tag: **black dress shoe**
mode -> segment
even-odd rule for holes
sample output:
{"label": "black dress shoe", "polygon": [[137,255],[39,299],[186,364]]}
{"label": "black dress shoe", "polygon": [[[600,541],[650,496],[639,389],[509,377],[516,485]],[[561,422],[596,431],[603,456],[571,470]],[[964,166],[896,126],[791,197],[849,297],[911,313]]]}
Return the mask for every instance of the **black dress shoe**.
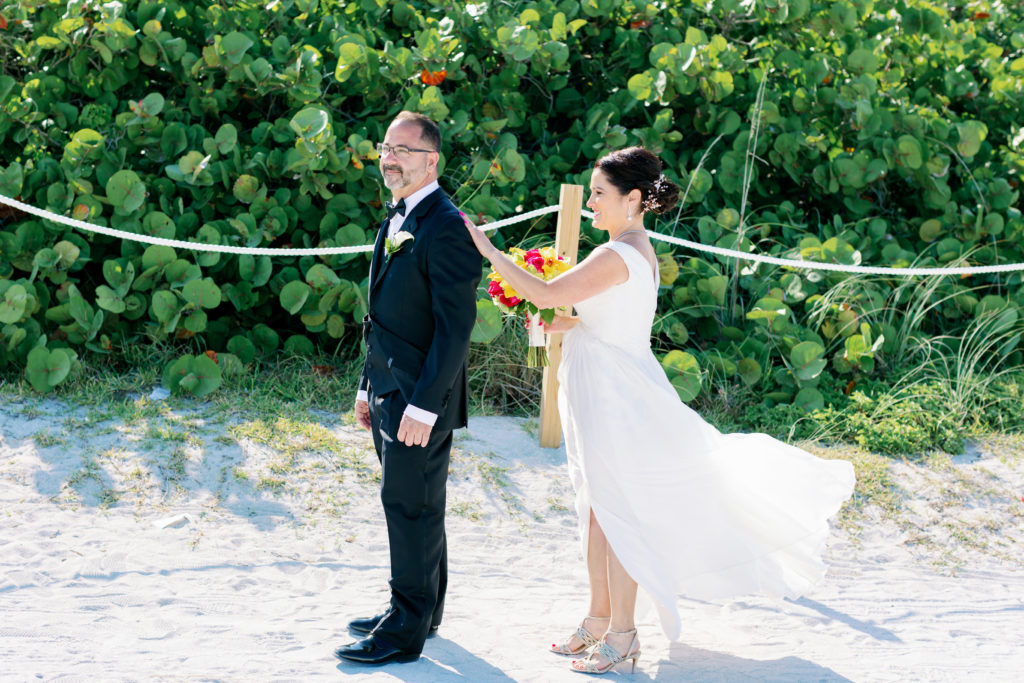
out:
{"label": "black dress shoe", "polygon": [[355,619],[349,622],[348,629],[353,632],[366,635],[370,634],[377,625],[388,615],[387,611],[371,617]]}
{"label": "black dress shoe", "polygon": [[414,661],[420,657],[419,653],[409,652],[399,649],[377,638],[371,636],[346,646],[342,646],[335,651],[335,656],[340,659],[371,665],[381,665],[392,662],[409,662]]}
{"label": "black dress shoe", "polygon": [[[388,614],[388,611],[372,617],[364,618],[358,618],[349,622],[348,627],[349,631],[360,634],[369,635],[376,627]],[[439,625],[432,625],[428,632],[427,638],[435,636],[439,630]]]}

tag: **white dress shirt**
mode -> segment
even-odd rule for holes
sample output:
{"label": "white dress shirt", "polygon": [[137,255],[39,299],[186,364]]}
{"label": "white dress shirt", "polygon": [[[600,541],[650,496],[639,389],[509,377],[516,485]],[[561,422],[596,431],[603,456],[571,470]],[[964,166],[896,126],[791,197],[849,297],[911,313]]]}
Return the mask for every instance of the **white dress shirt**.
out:
{"label": "white dress shirt", "polygon": [[[388,227],[387,237],[391,238],[400,231],[405,219],[420,201],[440,187],[438,181],[433,181],[405,198],[405,214],[395,214],[392,218]],[[408,404],[403,414],[422,423],[432,426],[436,423],[438,415],[420,408]],[[357,394],[356,400],[367,401],[369,396],[365,390],[360,390]]]}

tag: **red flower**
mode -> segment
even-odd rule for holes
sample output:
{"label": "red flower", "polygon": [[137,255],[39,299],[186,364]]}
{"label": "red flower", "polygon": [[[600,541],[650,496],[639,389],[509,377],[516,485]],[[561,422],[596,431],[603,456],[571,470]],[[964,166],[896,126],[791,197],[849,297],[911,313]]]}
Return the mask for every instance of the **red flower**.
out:
{"label": "red flower", "polygon": [[491,281],[488,287],[488,293],[491,297],[503,294],[503,290],[500,284],[495,280],[491,280]]}
{"label": "red flower", "polygon": [[524,260],[535,268],[539,273],[543,274],[543,269],[545,265],[545,259],[536,248],[528,251],[524,255]]}

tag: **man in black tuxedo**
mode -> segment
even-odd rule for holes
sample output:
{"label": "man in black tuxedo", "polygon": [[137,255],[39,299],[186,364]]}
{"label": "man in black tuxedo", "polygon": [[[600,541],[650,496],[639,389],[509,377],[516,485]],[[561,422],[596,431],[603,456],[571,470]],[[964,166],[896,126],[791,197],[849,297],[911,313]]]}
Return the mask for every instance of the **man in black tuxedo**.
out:
{"label": "man in black tuxedo", "polygon": [[338,658],[372,664],[417,659],[427,636],[436,631],[442,616],[447,580],[447,561],[444,522],[446,483],[453,429],[467,425],[467,356],[476,314],[476,289],[482,275],[482,261],[458,211],[437,182],[440,141],[439,127],[426,116],[402,111],[392,123],[378,149],[384,183],[394,197],[376,240],[370,269],[368,311],[364,324],[366,357],[354,409],[359,424],[371,431],[382,469],[381,499],[386,517],[391,559],[391,602],[383,614],[350,622],[349,629],[367,637],[335,651]]}

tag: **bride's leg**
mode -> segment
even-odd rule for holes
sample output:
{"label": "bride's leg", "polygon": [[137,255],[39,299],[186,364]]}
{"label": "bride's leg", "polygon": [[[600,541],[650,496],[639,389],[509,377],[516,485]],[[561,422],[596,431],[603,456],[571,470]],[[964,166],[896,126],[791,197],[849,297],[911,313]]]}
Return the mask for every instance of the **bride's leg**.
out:
{"label": "bride's leg", "polygon": [[[612,617],[609,630],[619,632],[630,631],[635,628],[634,617],[637,593],[637,584],[628,573],[618,559],[613,549],[609,546],[607,552],[608,575]],[[616,647],[615,643],[609,643]]]}
{"label": "bride's leg", "polygon": [[[607,586],[612,617],[604,640],[617,652],[625,656],[639,647],[638,641],[634,644],[636,634],[634,617],[637,592],[637,584],[627,572],[608,543],[592,512],[590,536],[591,542],[598,533],[604,545],[606,557],[605,561]],[[606,665],[607,659],[596,651],[592,656],[596,665],[599,669]],[[574,661],[572,667],[581,670],[586,668],[585,663]]]}
{"label": "bride's leg", "polygon": [[[596,639],[601,639],[608,627],[611,611],[611,606],[608,580],[607,541],[591,510],[587,549],[587,563],[590,593],[590,603],[587,615],[581,625]],[[552,644],[552,650],[567,655],[566,650],[574,652],[584,646],[584,642],[574,633],[562,645]]]}
{"label": "bride's leg", "polygon": [[[590,605],[588,614],[593,616],[606,617],[612,613],[611,595],[609,588],[609,548],[606,538],[591,509],[590,518],[587,564],[590,588]],[[595,633],[598,637],[603,634]]]}

